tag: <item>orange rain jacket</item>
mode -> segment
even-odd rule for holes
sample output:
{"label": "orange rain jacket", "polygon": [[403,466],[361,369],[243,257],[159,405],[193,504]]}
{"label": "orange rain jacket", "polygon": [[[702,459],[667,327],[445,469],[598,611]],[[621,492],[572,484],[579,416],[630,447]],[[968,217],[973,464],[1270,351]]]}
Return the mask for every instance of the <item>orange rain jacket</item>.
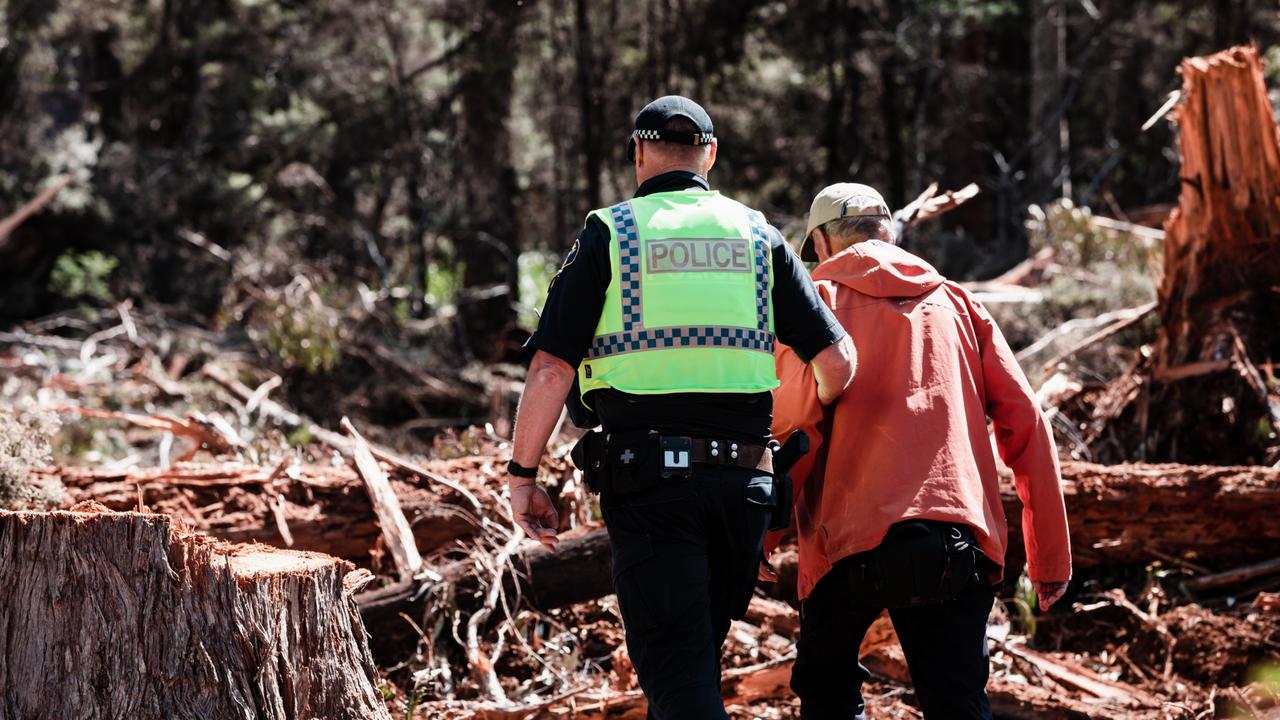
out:
{"label": "orange rain jacket", "polygon": [[896,246],[878,241],[859,242],[818,266],[813,275],[822,297],[849,333],[857,353],[856,373],[848,390],[825,411],[818,402],[812,369],[784,345],[777,350],[777,369],[782,385],[775,392],[773,432],[781,440],[798,427],[811,436],[811,452],[795,466],[795,515],[799,544],[799,596],[804,599],[836,560],[879,546],[890,525],[910,517],[967,523],[974,528],[980,547],[991,560],[1004,565],[1007,531],[987,418],[991,419],[1000,456],[1013,471],[1018,494],[1024,505],[1022,520],[1031,580],[1041,582],[1068,581],[1071,574],[1070,546],[1056,450],[1051,429],[1005,339],[985,308],[958,285],[946,280],[928,263]]}

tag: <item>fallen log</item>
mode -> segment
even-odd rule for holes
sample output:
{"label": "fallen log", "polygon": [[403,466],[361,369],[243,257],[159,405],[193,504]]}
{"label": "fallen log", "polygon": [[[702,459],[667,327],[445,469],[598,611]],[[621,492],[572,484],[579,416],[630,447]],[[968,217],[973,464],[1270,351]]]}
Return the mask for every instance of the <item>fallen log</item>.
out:
{"label": "fallen log", "polygon": [[1273,559],[1230,570],[1223,572],[1193,579],[1186,584],[1190,590],[1201,591],[1228,586],[1259,577],[1280,573],[1280,558]]}
{"label": "fallen log", "polygon": [[[1074,566],[1080,569],[1106,564],[1135,564],[1175,557],[1218,568],[1227,568],[1280,555],[1280,524],[1273,521],[1280,513],[1280,468],[1129,464],[1110,466],[1069,462],[1063,464],[1063,487],[1071,533]],[[1010,552],[1021,548],[1021,504],[1010,486],[1003,493],[1006,514],[1010,520]]]}
{"label": "fallen log", "polygon": [[[612,593],[611,550],[607,533],[602,527],[591,530],[563,535],[554,555],[530,540],[522,547],[513,564],[522,571],[517,579],[508,574],[504,578],[510,596],[520,595],[530,606],[544,611],[601,598]],[[405,659],[415,648],[420,637],[417,630],[405,618],[413,618],[415,622],[423,616],[425,604],[432,588],[447,588],[460,609],[469,613],[478,608],[482,590],[473,559],[457,561],[436,570],[437,576],[423,582],[405,581],[359,594],[356,599],[371,636],[371,648],[380,666],[393,665]]]}
{"label": "fallen log", "polygon": [[[1077,568],[1148,562],[1176,557],[1216,569],[1226,569],[1280,555],[1280,525],[1267,520],[1280,514],[1280,469],[1140,464],[1109,466],[1069,462],[1063,464],[1064,489]],[[95,500],[115,510],[135,509],[139,503],[182,519],[194,528],[223,539],[284,545],[267,487],[283,497],[282,513],[297,549],[323,552],[364,564],[381,533],[360,480],[348,467],[293,466],[274,480],[270,469],[233,463],[216,464],[179,464],[167,469],[125,471],[43,468],[34,476],[61,479],[72,501]],[[555,555],[525,552],[531,581],[524,584],[524,594],[536,607],[554,608],[608,594],[611,587],[608,538],[601,529],[589,539],[570,541]],[[424,554],[473,535],[478,521],[470,499],[436,482],[426,486],[393,478],[390,482],[410,522],[416,544]],[[770,589],[777,598],[794,601],[794,555],[782,554],[775,560],[781,580]],[[1010,484],[1002,495],[1010,526],[1010,551],[1019,555],[1021,504]],[[461,459],[436,466],[440,475],[455,477],[476,473],[476,459]]]}
{"label": "fallen log", "polygon": [[391,718],[376,691],[377,676],[351,594],[369,575],[334,557],[254,546],[226,544],[185,530],[163,515],[110,512],[100,506],[72,512],[0,512],[0,627],[7,628],[0,636],[0,704],[8,718],[73,717],[89,720],[124,718],[278,719],[309,718]]}
{"label": "fallen log", "polygon": [[[1229,566],[1280,553],[1280,526],[1269,520],[1280,513],[1280,470],[1250,467],[1208,467],[1169,465],[1102,466],[1084,463],[1063,463],[1063,480],[1076,568],[1150,562],[1171,557],[1196,558],[1198,562]],[[525,569],[518,580],[506,579],[533,607],[547,611],[611,594],[611,554],[606,531],[602,528],[566,537],[554,555],[531,543],[521,553],[517,565]],[[357,598],[375,640],[374,653],[382,661],[400,656],[417,644],[417,633],[402,616],[421,617],[424,593],[420,584],[405,583],[365,594]],[[437,570],[442,578],[430,582],[454,585],[460,598],[476,592],[478,586],[471,561],[461,561]],[[781,580],[763,588],[782,600],[794,602],[796,556],[783,551],[773,561]],[[1021,566],[1020,502],[1011,485],[1002,493],[1006,512],[1011,521],[1009,565]],[[774,618],[785,617],[774,607]],[[786,635],[789,628],[775,624]]]}
{"label": "fallen log", "polygon": [[[367,566],[381,531],[360,478],[350,468],[288,465],[275,474],[272,469],[238,463],[179,463],[170,468],[120,471],[50,466],[33,471],[32,478],[36,484],[58,478],[65,487],[70,504],[91,499],[117,511],[134,510],[141,505],[179,519],[200,532],[233,542],[257,542],[328,554]],[[392,478],[391,485],[409,521],[417,547],[423,554],[472,536],[479,521],[469,499],[446,488],[427,486]],[[289,530],[293,544],[284,542],[280,522]]]}

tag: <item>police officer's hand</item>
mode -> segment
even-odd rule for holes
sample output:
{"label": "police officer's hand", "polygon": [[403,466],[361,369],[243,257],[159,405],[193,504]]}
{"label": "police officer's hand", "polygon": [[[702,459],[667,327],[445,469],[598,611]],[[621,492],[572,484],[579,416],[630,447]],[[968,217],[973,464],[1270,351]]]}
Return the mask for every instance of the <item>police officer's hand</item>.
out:
{"label": "police officer's hand", "polygon": [[521,485],[510,484],[511,508],[513,517],[529,537],[538,541],[553,552],[558,541],[556,529],[559,523],[558,514],[547,492],[534,481]]}
{"label": "police officer's hand", "polygon": [[1064,595],[1067,589],[1068,582],[1037,582],[1033,584],[1041,611],[1046,611],[1058,600]]}

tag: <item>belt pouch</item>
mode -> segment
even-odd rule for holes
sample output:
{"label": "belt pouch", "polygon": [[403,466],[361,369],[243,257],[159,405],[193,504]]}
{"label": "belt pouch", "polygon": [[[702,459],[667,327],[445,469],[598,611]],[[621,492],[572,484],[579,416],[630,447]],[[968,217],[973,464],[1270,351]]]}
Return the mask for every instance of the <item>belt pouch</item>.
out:
{"label": "belt pouch", "polygon": [[625,496],[653,488],[661,482],[658,460],[659,452],[657,434],[642,430],[637,431],[613,432],[608,435],[605,464],[607,468],[608,486],[613,494]]}
{"label": "belt pouch", "polygon": [[571,458],[574,464],[583,473],[583,481],[590,492],[599,494],[602,484],[602,478],[606,471],[605,454],[605,433],[593,430],[585,433],[576,444],[571,452]]}

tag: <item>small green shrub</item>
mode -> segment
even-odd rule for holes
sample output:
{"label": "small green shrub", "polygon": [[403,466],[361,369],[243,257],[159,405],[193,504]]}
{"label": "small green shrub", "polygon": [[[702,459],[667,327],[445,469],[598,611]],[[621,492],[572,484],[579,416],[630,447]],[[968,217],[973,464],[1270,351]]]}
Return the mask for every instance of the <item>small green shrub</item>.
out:
{"label": "small green shrub", "polygon": [[118,266],[118,259],[95,250],[79,253],[73,250],[68,250],[57,259],[49,280],[49,290],[68,299],[91,299],[106,303],[113,301],[108,281],[110,276]]}
{"label": "small green shrub", "polygon": [[266,297],[253,312],[247,327],[250,337],[261,347],[278,358],[285,367],[301,368],[310,373],[328,372],[336,366],[342,357],[342,348],[347,336],[347,324],[340,311],[326,303],[308,280],[300,276],[282,290],[269,289],[266,293]]}
{"label": "small green shrub", "polygon": [[[1054,265],[1039,285],[1044,300],[1034,304],[1011,303],[990,305],[989,309],[1015,351],[1025,347],[1069,320],[1081,318],[1094,318],[1110,311],[1139,306],[1154,299],[1156,294],[1153,270],[1159,245],[1151,239],[1101,228],[1092,222],[1092,211],[1088,208],[1075,207],[1070,201],[1060,201],[1043,207],[1031,205],[1026,226],[1032,256],[1045,248],[1052,248]],[[1128,363],[1108,351],[1116,343],[1127,344],[1150,335],[1150,323],[1142,323],[1104,343],[1076,356],[1075,361],[1098,377],[1106,377],[1121,371]],[[1055,353],[1082,339],[1099,328],[1091,325],[1066,334],[1033,356],[1024,359],[1023,366],[1034,384],[1042,378],[1038,366]]]}

